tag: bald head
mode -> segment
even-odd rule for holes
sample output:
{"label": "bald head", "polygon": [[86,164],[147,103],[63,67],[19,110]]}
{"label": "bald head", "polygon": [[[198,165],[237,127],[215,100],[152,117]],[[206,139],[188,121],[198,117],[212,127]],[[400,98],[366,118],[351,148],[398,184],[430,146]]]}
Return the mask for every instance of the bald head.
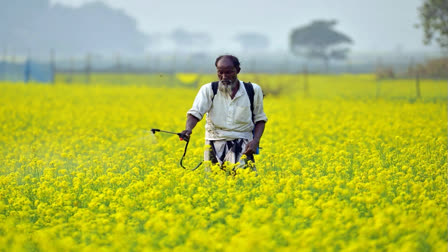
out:
{"label": "bald head", "polygon": [[221,61],[227,65],[228,65],[230,61],[230,64],[236,69],[239,74],[240,70],[240,63],[237,57],[236,57],[232,55],[220,55],[215,61],[215,65],[218,69],[218,65],[220,62]]}

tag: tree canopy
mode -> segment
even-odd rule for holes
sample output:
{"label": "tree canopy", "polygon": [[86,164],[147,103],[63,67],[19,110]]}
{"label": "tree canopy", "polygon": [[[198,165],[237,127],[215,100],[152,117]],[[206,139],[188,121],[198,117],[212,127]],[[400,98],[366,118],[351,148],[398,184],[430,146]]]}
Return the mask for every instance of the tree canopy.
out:
{"label": "tree canopy", "polygon": [[144,50],[147,43],[147,36],[138,30],[136,20],[121,10],[111,8],[101,2],[87,3],[77,8],[73,8],[58,4],[50,4],[50,0],[16,0],[12,1],[6,0],[0,0],[0,15],[3,19],[0,23],[0,47],[13,49],[17,53],[24,53],[30,50],[35,54],[47,54],[52,48],[59,54],[83,54],[89,52],[94,52],[102,54],[108,54],[120,52],[131,54],[141,54]]}
{"label": "tree canopy", "polygon": [[345,45],[353,43],[352,39],[346,35],[333,29],[337,22],[333,20],[328,21],[326,20],[318,20],[311,23],[311,24],[299,27],[293,30],[290,36],[290,50],[296,55],[304,56],[308,58],[312,58],[324,60],[328,68],[328,61],[331,59],[341,60],[346,58],[349,48]]}
{"label": "tree canopy", "polygon": [[440,47],[444,48],[448,48],[448,0],[425,0],[421,7],[419,9],[420,17],[421,21],[421,25],[424,31],[424,44],[429,44],[434,38],[440,46]]}

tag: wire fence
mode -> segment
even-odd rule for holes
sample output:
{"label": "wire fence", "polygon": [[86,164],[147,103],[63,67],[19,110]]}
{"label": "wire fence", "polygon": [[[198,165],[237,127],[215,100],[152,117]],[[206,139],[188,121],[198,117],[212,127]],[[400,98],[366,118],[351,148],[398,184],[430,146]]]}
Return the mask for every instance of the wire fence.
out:
{"label": "wire fence", "polygon": [[[59,73],[76,75],[84,74],[87,81],[91,73],[142,74],[152,74],[156,73],[173,74],[180,72],[191,72],[204,74],[215,72],[214,62],[217,54],[200,54],[172,53],[135,56],[124,56],[119,54],[106,56],[93,53],[75,56],[56,56],[52,50],[50,55],[37,57],[8,55],[4,54],[0,59],[0,81],[39,82],[54,82],[54,76]],[[310,60],[283,53],[278,54],[254,55],[243,55],[239,56],[243,73],[271,73],[298,74],[306,72],[310,73],[333,74],[347,73],[354,74],[379,72],[383,75],[391,76],[391,72],[404,73],[419,62],[406,55],[400,58],[390,58],[354,57],[341,61],[331,61],[329,68],[319,60]]]}
{"label": "wire fence", "polygon": [[[202,84],[216,80],[214,65],[209,63],[214,61],[213,57],[200,56],[156,56],[137,59],[125,58],[117,55],[114,60],[103,58],[90,54],[83,57],[68,57],[56,61],[52,52],[47,62],[34,60],[30,57],[19,59],[13,57],[5,58],[0,63],[0,81],[7,82],[27,83],[32,82],[53,84],[57,83],[76,84],[117,84],[124,85],[131,84],[155,86],[198,88]],[[273,71],[267,71],[259,58],[241,58],[244,80],[261,84],[264,90],[270,95],[276,95],[293,89],[298,90],[306,97],[318,97],[325,93],[321,91],[334,89],[334,94],[345,97],[354,97],[358,96],[373,97],[378,99],[386,97],[404,97],[412,99],[431,98],[441,99],[446,98],[447,82],[427,79],[419,74],[415,67],[412,75],[402,78],[387,74],[387,72],[370,71],[370,75],[347,71],[353,69],[353,66],[346,70],[334,68],[334,72],[317,75],[319,68],[311,64],[307,65],[287,59],[286,64],[277,64]],[[293,72],[291,64],[297,66]],[[350,87],[344,86],[346,82],[350,83]],[[347,88],[354,92],[343,91]],[[358,76],[352,78],[350,74]],[[276,63],[270,61],[271,65]],[[357,85],[353,85],[356,81]]]}

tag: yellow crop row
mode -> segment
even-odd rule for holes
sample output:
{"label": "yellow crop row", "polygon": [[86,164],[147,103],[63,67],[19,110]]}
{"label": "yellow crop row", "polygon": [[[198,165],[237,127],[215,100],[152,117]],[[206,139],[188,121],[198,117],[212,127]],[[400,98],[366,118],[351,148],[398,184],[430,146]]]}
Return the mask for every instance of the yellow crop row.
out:
{"label": "yellow crop row", "polygon": [[[264,107],[269,120],[261,142],[262,150],[256,158],[257,173],[240,169],[235,177],[213,166],[213,172],[183,170],[178,164],[185,144],[175,136],[151,133],[151,127],[177,132],[183,130],[186,112],[192,103],[198,88],[184,87],[173,88],[138,84],[122,85],[59,83],[55,85],[0,83],[0,250],[10,251],[31,250],[54,251],[104,250],[251,251],[341,250],[346,251],[386,250],[393,251],[447,251],[447,114],[446,85],[435,81],[422,81],[422,88],[429,96],[418,99],[402,93],[411,81],[391,81],[390,88],[395,94],[376,99],[375,95],[376,81],[367,76],[315,76],[310,78],[310,96],[304,97],[302,89],[291,87],[291,91],[266,96]],[[204,126],[202,121],[193,133],[184,165],[192,168],[203,158]],[[288,83],[298,77],[261,75],[257,81],[247,74],[244,79],[275,87],[280,82],[288,90]]]}

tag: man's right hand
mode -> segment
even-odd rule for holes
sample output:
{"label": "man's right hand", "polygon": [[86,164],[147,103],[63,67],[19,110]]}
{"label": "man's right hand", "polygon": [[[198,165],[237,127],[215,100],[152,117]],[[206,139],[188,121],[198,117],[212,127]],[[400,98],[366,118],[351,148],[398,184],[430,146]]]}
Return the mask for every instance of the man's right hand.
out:
{"label": "man's right hand", "polygon": [[184,140],[188,142],[192,133],[193,128],[194,128],[199,120],[199,119],[190,114],[187,115],[187,120],[185,128],[185,130],[180,133],[184,136],[185,136],[185,138]]}
{"label": "man's right hand", "polygon": [[192,134],[192,131],[187,129],[183,131],[180,133],[183,137],[183,141],[184,140],[188,142],[191,134]]}

